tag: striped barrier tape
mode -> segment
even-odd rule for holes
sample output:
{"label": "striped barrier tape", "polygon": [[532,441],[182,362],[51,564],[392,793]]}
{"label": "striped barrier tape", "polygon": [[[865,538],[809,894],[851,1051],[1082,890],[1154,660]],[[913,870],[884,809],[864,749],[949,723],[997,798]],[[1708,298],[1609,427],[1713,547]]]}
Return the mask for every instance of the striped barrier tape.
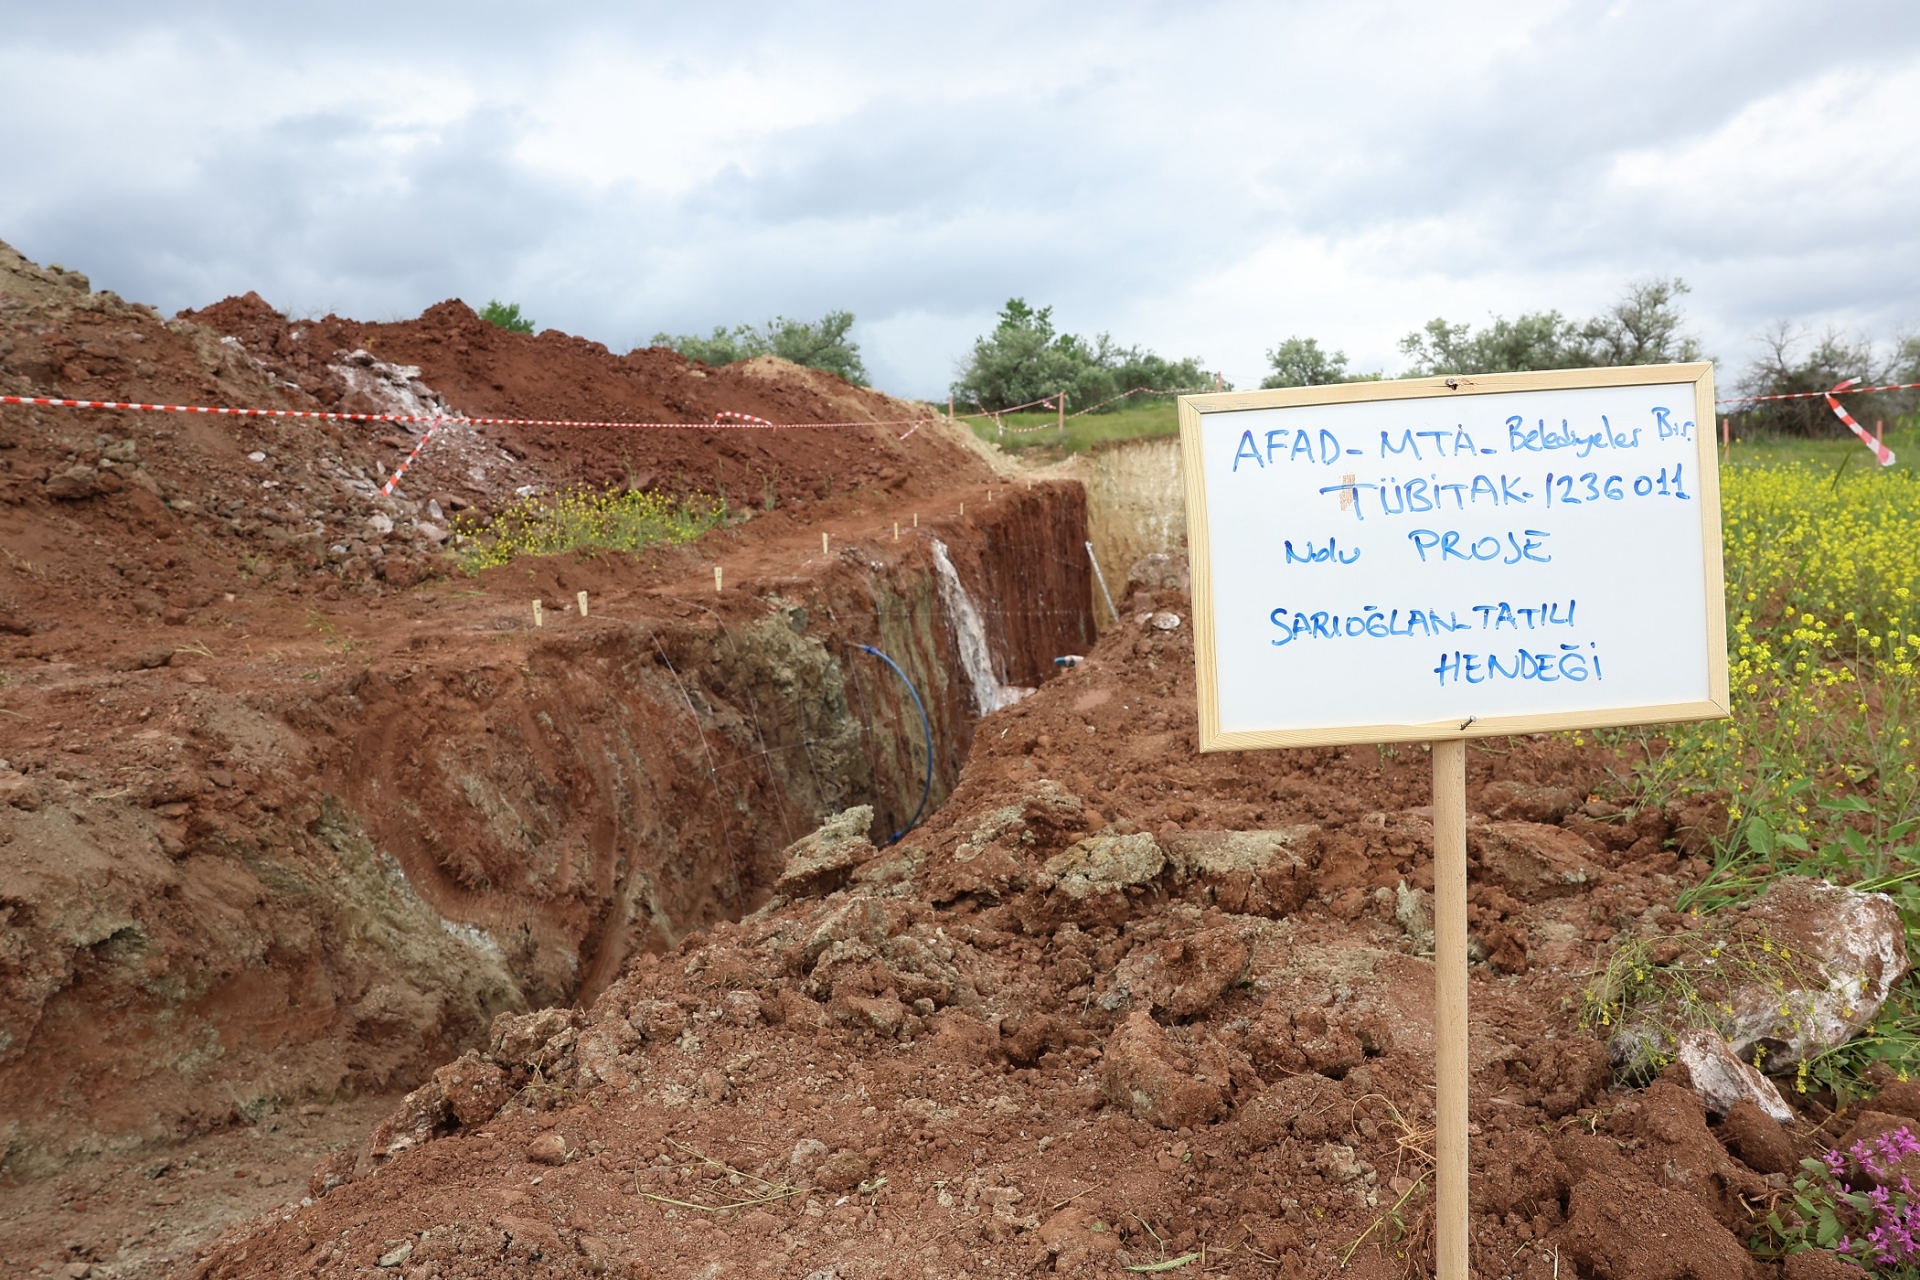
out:
{"label": "striped barrier tape", "polygon": [[401,462],[395,472],[382,487],[382,493],[390,497],[395,487],[408,469],[419,456],[422,451],[439,431],[444,423],[444,419],[436,419],[425,434],[417,442],[405,460]]}
{"label": "striped barrier tape", "polygon": [[[1721,405],[1768,402],[1829,397],[1833,394],[1829,391],[1810,391],[1798,393],[1791,393],[1718,399],[1714,403]],[[1920,387],[1920,382],[1854,387],[1848,394],[1862,394],[1916,389]],[[1845,388],[1848,382],[1858,382],[1858,378],[1848,380],[1833,390]]]}
{"label": "striped barrier tape", "polygon": [[763,429],[845,429],[904,425],[928,421],[928,417],[882,420],[809,423],[794,422],[776,423],[746,414],[722,413],[710,422],[656,422],[529,419],[456,415],[359,413],[282,409],[271,409],[84,400],[63,398],[0,395],[0,405],[185,413],[240,417],[283,418],[382,423],[437,423],[443,425],[483,425],[666,430]]}
{"label": "striped barrier tape", "polygon": [[1881,440],[1868,433],[1844,408],[1835,395],[1860,380],[1855,377],[1841,382],[1825,394],[1826,402],[1832,411],[1875,455],[1880,466],[1885,467],[1895,464],[1895,454]]}

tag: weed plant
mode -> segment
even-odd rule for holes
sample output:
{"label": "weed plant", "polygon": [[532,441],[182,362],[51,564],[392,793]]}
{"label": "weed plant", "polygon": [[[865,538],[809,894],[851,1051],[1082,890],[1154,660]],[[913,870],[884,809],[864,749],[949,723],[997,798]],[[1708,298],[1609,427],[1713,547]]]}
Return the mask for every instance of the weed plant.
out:
{"label": "weed plant", "polygon": [[[1736,1013],[1734,994],[1766,989],[1773,1021],[1766,1038],[1791,1039],[1816,1019],[1811,994],[1829,988],[1833,976],[1815,958],[1790,951],[1762,930],[1738,927],[1722,931],[1701,930],[1653,943],[1635,938],[1619,947],[1583,994],[1582,1021],[1589,1027],[1610,1034],[1620,1075],[1632,1081],[1645,1081],[1674,1060],[1682,1032],[1700,1027],[1731,1037]],[[1810,1080],[1825,1088],[1831,1082],[1815,1073],[1815,1061],[1800,1062],[1793,1086],[1806,1093]],[[1767,1068],[1764,1048],[1755,1048],[1753,1066]]]}
{"label": "weed plant", "polygon": [[1920,1144],[1906,1125],[1854,1143],[1845,1151],[1831,1150],[1823,1158],[1800,1161],[1805,1172],[1795,1181],[1790,1199],[1772,1209],[1751,1245],[1763,1257],[1776,1257],[1811,1248],[1830,1249],[1861,1264],[1871,1274],[1905,1279],[1920,1274],[1920,1198],[1907,1175],[1913,1156],[1920,1155]]}
{"label": "weed plant", "polygon": [[456,555],[462,568],[470,572],[504,565],[523,555],[551,555],[580,550],[607,550],[634,553],[654,546],[687,543],[726,520],[726,507],[720,499],[698,493],[679,498],[657,491],[575,488],[554,494],[523,496],[488,520],[469,520],[464,514],[455,518]]}
{"label": "weed plant", "polygon": [[[1813,465],[1804,452],[1779,465],[1737,463],[1721,471],[1732,714],[1727,720],[1602,736],[1637,755],[1635,783],[1644,804],[1711,796],[1725,801],[1729,828],[1715,842],[1713,871],[1678,900],[1682,910],[1708,912],[1757,896],[1779,874],[1804,874],[1892,895],[1907,925],[1909,953],[1920,954],[1920,769],[1916,763],[1916,714],[1920,706],[1920,473],[1906,467],[1881,470],[1836,450],[1838,465]],[[1852,1041],[1811,1061],[1806,1072],[1843,1099],[1859,1091],[1864,1069],[1880,1060],[1904,1077],[1920,1068],[1920,984],[1911,978],[1897,988],[1873,1026]],[[1687,976],[1623,951],[1614,959],[1654,989],[1685,987]],[[1604,1002],[1623,991],[1616,971],[1596,984]]]}

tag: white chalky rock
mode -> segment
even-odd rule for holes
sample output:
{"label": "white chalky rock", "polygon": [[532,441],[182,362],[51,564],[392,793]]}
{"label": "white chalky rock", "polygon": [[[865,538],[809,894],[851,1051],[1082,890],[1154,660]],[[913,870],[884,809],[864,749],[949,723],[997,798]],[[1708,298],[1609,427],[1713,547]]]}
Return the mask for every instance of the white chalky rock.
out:
{"label": "white chalky rock", "polygon": [[1758,925],[1784,957],[1781,968],[1802,978],[1782,990],[1768,982],[1753,979],[1727,994],[1733,1009],[1727,1039],[1740,1060],[1751,1063],[1759,1050],[1764,1071],[1776,1075],[1847,1041],[1873,1021],[1893,987],[1909,970],[1904,927],[1892,899],[1884,894],[1868,894],[1806,877],[1784,877],[1748,910],[1748,926]]}
{"label": "white chalky rock", "polygon": [[368,529],[372,534],[382,536],[392,533],[394,526],[392,518],[384,513],[376,513],[367,520]]}
{"label": "white chalky rock", "polygon": [[1712,1030],[1696,1029],[1681,1034],[1677,1048],[1676,1059],[1688,1069],[1694,1089],[1711,1112],[1723,1115],[1736,1103],[1744,1099],[1752,1101],[1777,1122],[1790,1123],[1796,1118],[1771,1080],[1737,1057],[1726,1040]]}

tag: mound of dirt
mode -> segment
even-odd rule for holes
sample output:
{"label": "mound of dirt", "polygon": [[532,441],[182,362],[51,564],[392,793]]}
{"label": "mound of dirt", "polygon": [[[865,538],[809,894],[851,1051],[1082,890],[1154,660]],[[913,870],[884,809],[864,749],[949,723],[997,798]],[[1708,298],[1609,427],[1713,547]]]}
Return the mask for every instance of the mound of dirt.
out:
{"label": "mound of dirt", "polygon": [[[488,1049],[445,1066],[362,1144],[316,1169],[308,1203],[249,1223],[207,1256],[196,1276],[275,1271],[331,1276],[384,1264],[422,1275],[804,1275],[1114,1274],[1192,1255],[1215,1274],[1320,1275],[1347,1257],[1362,1275],[1430,1268],[1433,987],[1419,903],[1432,884],[1426,755],[1418,749],[1328,749],[1247,756],[1196,755],[1191,632],[1150,622],[1187,604],[1169,591],[1139,594],[1082,666],[982,724],[955,795],[929,825],[891,849],[852,848],[831,882],[797,872],[787,884],[833,891],[783,900],[634,963],[591,1007],[500,1018]],[[1663,905],[1704,866],[1665,849],[1678,815],[1625,811],[1591,798],[1613,763],[1603,752],[1548,739],[1486,744],[1470,752],[1470,791],[1485,806],[1559,823],[1472,818],[1473,1064],[1474,1263],[1478,1275],[1740,1277],[1756,1273],[1742,1243],[1809,1130],[1757,1134],[1747,1113],[1724,1137],[1767,1173],[1730,1154],[1693,1092],[1670,1083],[1612,1093],[1605,1044],[1575,1023],[1580,985],[1615,937],[1696,928]],[[1526,870],[1565,857],[1577,847],[1583,877],[1546,886]],[[818,841],[795,845],[796,867],[818,863]]]}
{"label": "mound of dirt", "polygon": [[[373,325],[332,316],[310,321],[290,320],[252,293],[180,317],[234,338],[275,377],[302,390],[325,408],[353,412],[419,412],[397,409],[355,365],[376,361],[404,370],[442,395],[461,414],[478,417],[710,424],[720,412],[743,413],[778,423],[884,423],[888,425],[813,431],[728,430],[711,432],[610,430],[566,427],[486,427],[477,429],[496,449],[533,462],[550,481],[707,491],[748,507],[802,504],[869,487],[905,496],[931,494],[956,483],[985,481],[995,474],[960,433],[920,431],[901,441],[929,410],[769,356],[713,370],[665,348],[644,348],[618,357],[600,343],[550,330],[535,336],[500,330],[457,299],[441,303],[409,321]],[[436,465],[430,450],[410,488],[422,493],[438,486],[462,493],[472,481],[458,469]]]}

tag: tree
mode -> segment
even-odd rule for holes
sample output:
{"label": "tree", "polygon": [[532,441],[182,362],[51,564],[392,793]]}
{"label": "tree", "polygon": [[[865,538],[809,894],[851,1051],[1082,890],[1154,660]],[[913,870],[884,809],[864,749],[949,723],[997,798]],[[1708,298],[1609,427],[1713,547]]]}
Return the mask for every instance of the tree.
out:
{"label": "tree", "polygon": [[1581,333],[1596,366],[1621,366],[1696,361],[1703,357],[1698,339],[1680,332],[1683,321],[1677,300],[1691,289],[1678,277],[1669,280],[1655,279],[1630,285],[1627,294],[1604,315],[1587,322]]}
{"label": "tree", "polygon": [[762,325],[716,326],[711,335],[655,333],[652,345],[669,347],[694,360],[717,367],[768,353],[793,363],[834,373],[852,383],[867,385],[867,375],[857,344],[848,335],[856,317],[848,310],[831,311],[814,323],[778,316]]}
{"label": "tree", "polygon": [[489,301],[479,314],[482,319],[507,331],[524,334],[532,334],[535,330],[535,321],[530,317],[523,316],[518,303],[502,303],[496,299]]}
{"label": "tree", "polygon": [[1436,318],[1401,340],[1400,347],[1411,363],[1404,376],[1487,373],[1677,362],[1702,358],[1698,341],[1683,331],[1678,299],[1690,290],[1681,279],[1655,279],[1630,285],[1625,295],[1605,313],[1579,323],[1554,310],[1524,313],[1512,320],[1497,316],[1482,330]]}
{"label": "tree", "polygon": [[1260,384],[1262,389],[1309,386],[1356,381],[1377,380],[1380,374],[1351,374],[1347,372],[1348,359],[1343,351],[1325,352],[1315,338],[1292,336],[1265,354],[1273,371]]}
{"label": "tree", "polygon": [[[1827,391],[1848,378],[1858,378],[1866,385],[1916,379],[1895,376],[1903,360],[1920,365],[1920,353],[1913,338],[1896,348],[1889,360],[1880,361],[1873,341],[1855,337],[1838,328],[1829,328],[1815,341],[1804,331],[1782,321],[1760,336],[1765,352],[1748,366],[1737,388],[1743,396],[1768,396]],[[1845,433],[1846,428],[1833,416],[1823,397],[1748,403],[1739,409],[1742,431],[1802,435],[1832,435]],[[1896,400],[1888,406],[1896,413],[1905,405]]]}
{"label": "tree", "polygon": [[1032,403],[1065,391],[1073,405],[1091,407],[1138,387],[1162,390],[1197,388],[1210,380],[1197,359],[1171,360],[1143,348],[1120,346],[1105,332],[1092,341],[1055,331],[1050,307],[1034,308],[1020,298],[1011,298],[1002,310],[992,332],[975,339],[969,358],[952,387],[955,396],[994,411]]}

